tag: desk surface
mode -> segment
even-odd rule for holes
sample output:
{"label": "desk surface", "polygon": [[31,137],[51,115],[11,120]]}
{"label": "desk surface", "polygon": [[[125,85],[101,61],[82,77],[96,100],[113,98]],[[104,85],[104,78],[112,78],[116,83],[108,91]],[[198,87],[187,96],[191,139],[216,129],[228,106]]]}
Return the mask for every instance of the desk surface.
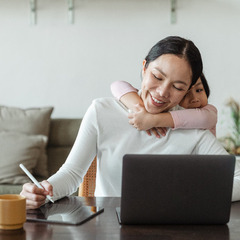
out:
{"label": "desk surface", "polygon": [[39,240],[37,239],[46,240],[52,239],[61,240],[71,240],[75,239],[98,240],[124,240],[128,239],[133,240],[137,239],[138,240],[144,239],[149,240],[159,239],[164,240],[213,240],[240,240],[240,202],[233,203],[232,206],[230,222],[226,225],[222,226],[208,225],[199,226],[199,225],[154,225],[144,226],[140,225],[136,226],[132,225],[119,225],[114,207],[120,206],[120,198],[81,198],[82,202],[87,205],[95,205],[104,207],[104,212],[82,225],[76,226],[53,224],[30,222],[25,222],[23,230],[6,231],[0,230],[0,239],[8,240]]}

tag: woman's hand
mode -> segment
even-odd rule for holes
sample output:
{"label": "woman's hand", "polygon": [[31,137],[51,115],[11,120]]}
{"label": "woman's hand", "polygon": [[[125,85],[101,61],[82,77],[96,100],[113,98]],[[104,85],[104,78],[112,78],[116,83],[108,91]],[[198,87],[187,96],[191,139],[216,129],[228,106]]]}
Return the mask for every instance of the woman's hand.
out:
{"label": "woman's hand", "polygon": [[156,128],[152,128],[146,131],[149,136],[151,136],[153,134],[158,138],[160,138],[164,136],[166,136],[167,128],[163,127],[158,127]]}
{"label": "woman's hand", "polygon": [[147,112],[144,107],[139,104],[137,104],[135,108],[136,112],[131,113],[130,112],[128,116],[129,120],[129,123],[139,130],[145,130],[150,137],[152,134],[152,133],[158,138],[162,137],[160,136],[165,136],[167,131],[167,128],[161,127],[155,127],[154,115]]}
{"label": "woman's hand", "polygon": [[53,188],[51,184],[47,181],[44,181],[40,183],[43,187],[45,189],[38,188],[35,184],[31,183],[28,183],[24,184],[21,193],[19,194],[25,197],[26,197],[26,208],[29,209],[34,209],[38,208],[45,203],[46,198],[46,194],[47,195],[53,196]]}

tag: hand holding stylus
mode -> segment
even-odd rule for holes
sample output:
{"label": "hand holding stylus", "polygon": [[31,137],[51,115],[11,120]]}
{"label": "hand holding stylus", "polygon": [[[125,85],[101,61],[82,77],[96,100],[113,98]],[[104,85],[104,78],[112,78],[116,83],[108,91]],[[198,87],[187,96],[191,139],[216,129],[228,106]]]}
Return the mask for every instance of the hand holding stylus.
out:
{"label": "hand holding stylus", "polygon": [[[25,173],[32,181],[38,188],[44,189],[42,186],[33,176],[25,167],[23,164],[18,165],[20,166],[20,167]],[[47,195],[46,197],[53,203],[54,203],[54,202],[51,196]]]}

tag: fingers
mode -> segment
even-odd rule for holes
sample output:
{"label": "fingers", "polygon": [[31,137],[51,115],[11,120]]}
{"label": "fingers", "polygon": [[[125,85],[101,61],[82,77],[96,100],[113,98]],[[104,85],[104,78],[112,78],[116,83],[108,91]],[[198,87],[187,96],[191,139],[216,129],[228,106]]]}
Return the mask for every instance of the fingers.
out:
{"label": "fingers", "polygon": [[137,124],[137,122],[136,124],[134,120],[129,120],[129,124],[133,126],[135,128],[140,131],[142,130]]}
{"label": "fingers", "polygon": [[26,183],[25,185],[24,183],[22,190],[20,194],[21,195],[25,197],[26,197],[26,208],[29,209],[34,209],[40,207],[45,201],[46,196],[45,198],[44,191],[46,190],[38,188],[35,184],[30,183]]}
{"label": "fingers", "polygon": [[45,199],[41,201],[36,201],[28,199],[26,199],[26,209],[35,209],[39,208],[43,205],[45,204]]}
{"label": "fingers", "polygon": [[146,132],[149,136],[153,135],[151,133],[151,130],[146,130]]}
{"label": "fingers", "polygon": [[45,203],[46,197],[46,195],[51,194],[52,194],[53,189],[51,185],[46,181],[44,181],[40,184],[45,188],[46,186],[47,190],[39,188],[34,184],[32,183],[28,183],[24,184],[21,193],[19,194],[25,197],[26,197],[26,208],[29,209],[34,209],[38,208]]}
{"label": "fingers", "polygon": [[129,121],[128,121],[130,125],[131,125],[137,129],[138,130],[142,130],[139,126],[139,120],[138,122],[135,118],[135,113],[129,113],[128,115]]}
{"label": "fingers", "polygon": [[146,131],[149,136],[151,136],[153,134],[155,137],[160,138],[166,136],[167,128],[152,128]]}
{"label": "fingers", "polygon": [[130,113],[128,116],[129,120],[129,124],[136,128],[138,127],[135,125],[135,122],[133,118],[134,116],[132,115],[135,115]]}
{"label": "fingers", "polygon": [[41,184],[44,188],[46,191],[46,195],[54,196],[53,195],[53,189],[52,185],[47,181],[45,180],[41,182]]}
{"label": "fingers", "polygon": [[156,128],[152,128],[151,130],[152,132],[155,136],[155,137],[160,138],[161,137]]}
{"label": "fingers", "polygon": [[165,128],[157,128],[157,130],[161,136],[166,136],[167,129]]}

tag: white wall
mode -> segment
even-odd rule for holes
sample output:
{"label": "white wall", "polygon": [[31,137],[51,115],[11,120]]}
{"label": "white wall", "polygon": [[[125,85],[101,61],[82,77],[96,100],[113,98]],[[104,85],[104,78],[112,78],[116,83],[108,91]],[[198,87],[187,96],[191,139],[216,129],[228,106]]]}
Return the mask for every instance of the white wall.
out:
{"label": "white wall", "polygon": [[28,0],[0,0],[0,104],[25,108],[30,107],[51,105],[55,107],[53,117],[82,117],[93,98],[111,95],[109,85],[116,80],[127,80],[137,87],[140,87],[140,74],[142,62],[151,46],[161,39],[169,35],[179,35],[193,40],[200,50],[204,61],[204,71],[212,91],[209,101],[218,107],[219,111],[218,136],[226,133],[226,129],[221,122],[224,118],[223,109],[223,102],[231,96],[239,100],[240,88],[239,70],[240,66],[240,0],[177,0],[177,24],[170,24],[170,0],[75,0],[75,24],[68,24],[67,0],[38,0],[37,22],[35,26],[29,24],[29,17],[30,13]]}

